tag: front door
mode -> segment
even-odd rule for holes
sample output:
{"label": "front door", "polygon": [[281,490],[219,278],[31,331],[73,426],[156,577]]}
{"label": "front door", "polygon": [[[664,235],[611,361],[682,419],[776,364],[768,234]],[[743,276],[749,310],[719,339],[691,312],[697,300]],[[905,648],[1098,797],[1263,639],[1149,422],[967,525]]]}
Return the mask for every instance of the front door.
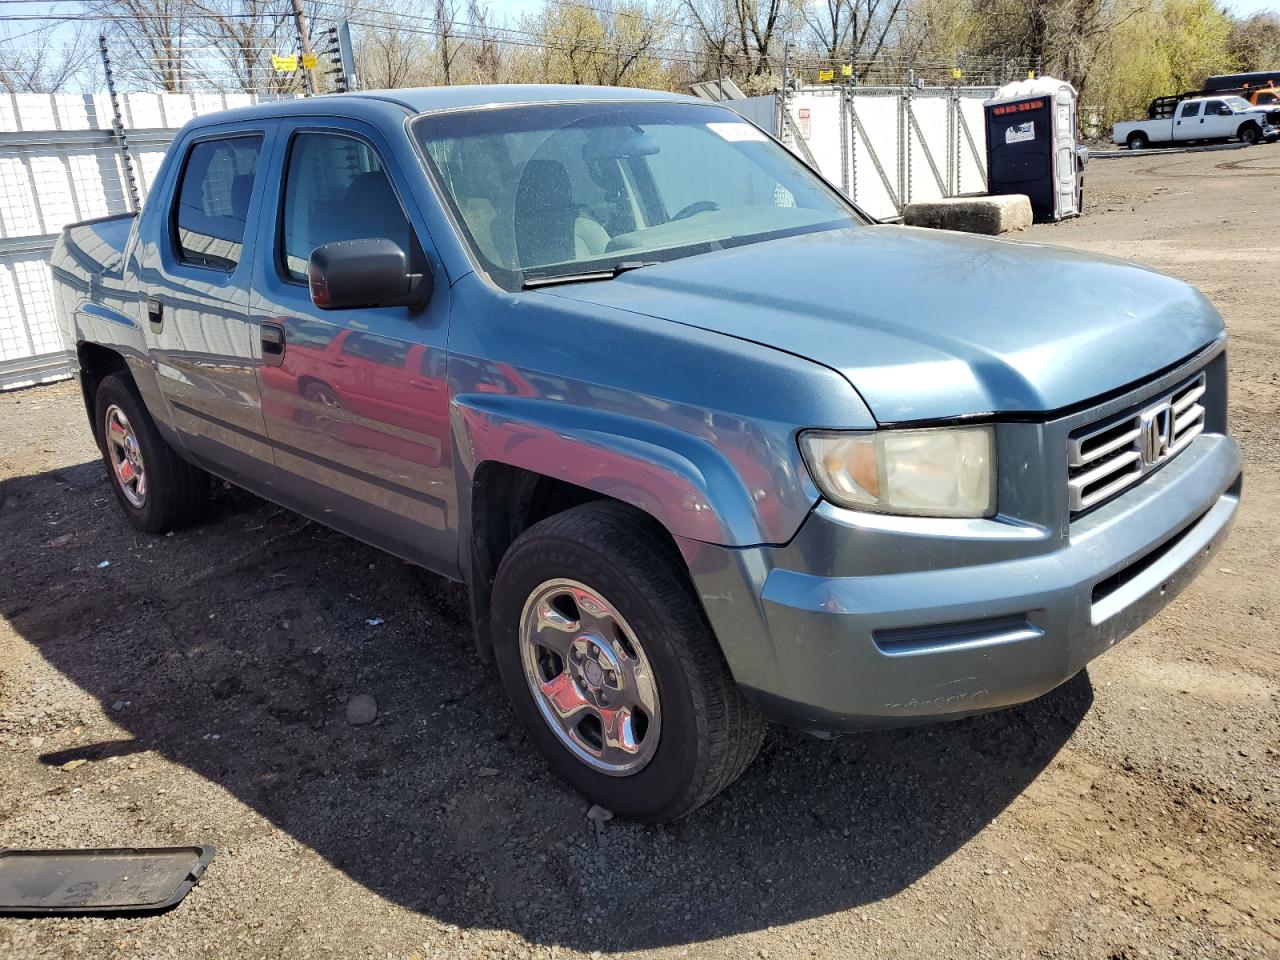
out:
{"label": "front door", "polygon": [[[281,177],[268,188],[268,208],[276,212],[263,224],[251,315],[269,337],[283,333],[283,350],[270,343],[259,372],[267,431],[275,452],[282,501],[351,534],[442,573],[456,573],[457,557],[454,482],[445,375],[449,292],[415,208],[375,129],[356,121],[332,120],[319,127],[300,120],[282,129],[284,157]],[[321,244],[364,238],[388,238],[402,247],[416,270],[433,267],[437,280],[431,302],[422,311],[404,307],[321,310],[311,302],[306,276],[309,254]]]}
{"label": "front door", "polygon": [[1213,100],[1205,103],[1202,121],[1203,136],[1210,139],[1229,138],[1235,135],[1237,126],[1235,114],[1231,107],[1221,100]]}
{"label": "front door", "polygon": [[274,458],[267,440],[254,364],[256,334],[246,315],[265,170],[272,132],[270,123],[208,127],[174,148],[180,151],[165,187],[174,200],[170,208],[148,206],[136,267],[145,318],[141,318],[151,356],[155,359],[158,383],[171,412],[172,422],[188,452],[233,480],[261,492],[275,476]]}

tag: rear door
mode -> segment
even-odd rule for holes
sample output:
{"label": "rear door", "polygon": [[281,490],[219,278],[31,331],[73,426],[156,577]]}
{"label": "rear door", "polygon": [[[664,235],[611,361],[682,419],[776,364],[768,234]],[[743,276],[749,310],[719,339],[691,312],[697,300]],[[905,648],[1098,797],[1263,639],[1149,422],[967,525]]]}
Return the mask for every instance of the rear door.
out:
{"label": "rear door", "polygon": [[1207,136],[1203,131],[1202,101],[1183,101],[1178,107],[1175,115],[1173,140],[1191,140],[1203,138]]}
{"label": "rear door", "polygon": [[[284,351],[264,357],[261,378],[266,426],[279,470],[281,500],[363,540],[446,574],[457,571],[454,477],[445,379],[449,289],[416,204],[377,129],[354,119],[284,121],[280,133],[283,162],[269,185],[251,312],[260,329],[283,331]],[[390,238],[405,250],[415,270],[431,269],[437,281],[430,303],[422,311],[404,307],[321,310],[312,304],[305,276],[310,252],[322,244],[365,238]]]}
{"label": "rear door", "polygon": [[147,206],[149,220],[143,227],[134,270],[143,306],[145,334],[161,391],[171,410],[171,421],[187,451],[220,473],[256,490],[270,485],[276,471],[267,439],[254,363],[256,334],[246,315],[264,181],[274,132],[274,121],[221,125],[199,129],[174,148],[181,152],[166,187],[169,205]]}

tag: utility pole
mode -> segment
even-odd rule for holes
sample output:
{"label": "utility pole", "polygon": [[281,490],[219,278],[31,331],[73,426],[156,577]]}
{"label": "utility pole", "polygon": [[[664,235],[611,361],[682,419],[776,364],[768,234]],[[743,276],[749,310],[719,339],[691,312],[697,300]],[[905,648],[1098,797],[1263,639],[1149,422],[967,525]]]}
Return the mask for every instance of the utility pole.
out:
{"label": "utility pole", "polygon": [[[309,60],[314,56],[309,36],[305,17],[302,6],[301,0],[292,0],[292,4],[296,28],[299,36],[304,61]],[[306,68],[308,88],[311,95],[315,95],[319,92],[315,68]]]}

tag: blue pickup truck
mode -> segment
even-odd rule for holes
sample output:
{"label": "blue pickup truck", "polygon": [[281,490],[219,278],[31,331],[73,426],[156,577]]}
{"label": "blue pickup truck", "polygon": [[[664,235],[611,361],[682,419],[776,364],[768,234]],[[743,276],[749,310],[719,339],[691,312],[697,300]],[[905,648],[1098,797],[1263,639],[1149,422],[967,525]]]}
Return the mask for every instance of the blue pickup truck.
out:
{"label": "blue pickup truck", "polygon": [[723,106],[665,93],[597,88],[500,86],[363,93],[268,104],[192,120],[175,139],[140,214],[69,226],[56,246],[53,269],[63,333],[76,358],[87,411],[121,509],[136,528],[159,533],[196,521],[217,476],[469,587],[478,658],[495,661],[515,714],[557,769],[587,797],[624,815],[655,820],[684,816],[732,782],[754,758],[770,719],[818,734],[960,717],[1030,700],[1059,685],[1157,612],[1193,577],[1224,538],[1241,496],[1241,454],[1227,430],[1226,336],[1217,312],[1196,289],[1138,266],[1052,247],[875,223],[763,132]]}

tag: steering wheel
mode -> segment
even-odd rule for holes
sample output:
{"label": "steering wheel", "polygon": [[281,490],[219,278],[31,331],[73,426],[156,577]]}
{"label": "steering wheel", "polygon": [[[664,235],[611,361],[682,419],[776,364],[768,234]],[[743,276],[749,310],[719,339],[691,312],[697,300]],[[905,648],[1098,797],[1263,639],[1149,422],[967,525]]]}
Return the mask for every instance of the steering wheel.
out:
{"label": "steering wheel", "polygon": [[720,206],[717,202],[702,200],[687,205],[671,217],[671,221],[676,221],[688,218],[699,213],[719,210]]}

